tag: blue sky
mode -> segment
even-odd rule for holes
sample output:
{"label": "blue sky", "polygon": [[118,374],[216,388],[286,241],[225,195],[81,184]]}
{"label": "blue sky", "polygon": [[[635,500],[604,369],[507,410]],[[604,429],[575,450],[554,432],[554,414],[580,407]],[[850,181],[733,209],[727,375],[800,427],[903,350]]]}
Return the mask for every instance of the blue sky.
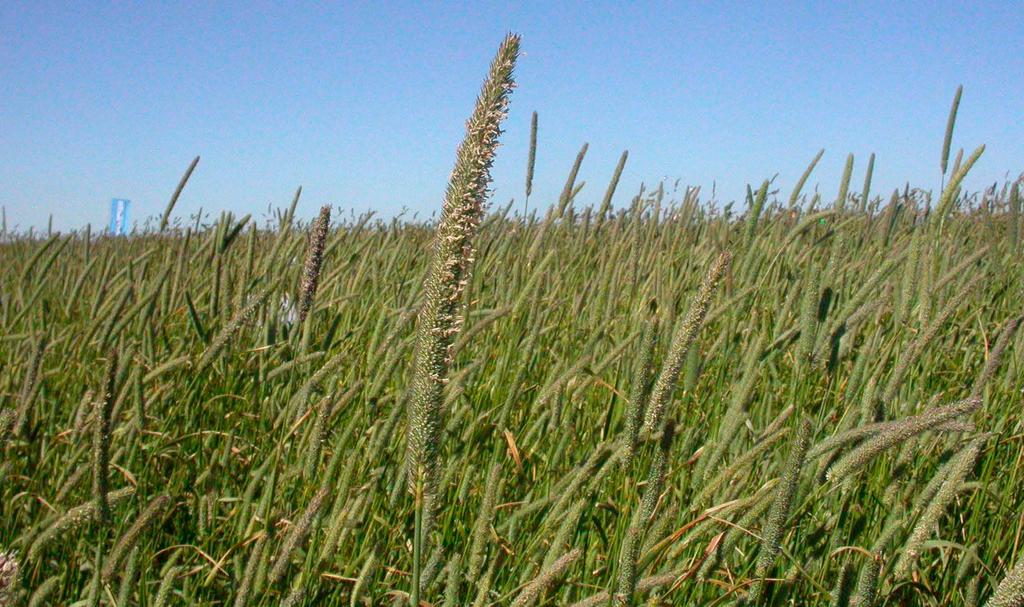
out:
{"label": "blue sky", "polygon": [[110,197],[131,198],[134,218],[161,213],[183,170],[197,153],[203,157],[175,213],[183,217],[199,210],[262,214],[269,205],[286,206],[298,185],[305,187],[299,214],[310,218],[322,203],[392,216],[404,208],[423,217],[437,211],[463,127],[491,57],[506,30],[523,34],[523,51],[502,148],[494,169],[494,204],[522,199],[531,111],[540,112],[539,147],[532,207],[556,199],[580,145],[590,142],[580,202],[599,202],[621,150],[631,151],[616,202],[626,202],[641,184],[666,179],[716,189],[720,200],[742,199],[745,184],[773,176],[785,195],[820,147],[827,151],[810,185],[834,194],[847,152],[855,153],[854,190],[859,189],[868,153],[877,153],[874,191],[890,190],[905,182],[934,189],[939,183],[939,156],[949,103],[958,83],[965,86],[953,147],[989,146],[967,185],[978,188],[1024,171],[1024,41],[1019,3],[775,4],[753,9],[745,3],[412,3],[308,4],[241,2],[62,3],[6,1],[0,4],[0,199],[10,224],[43,226],[52,212],[57,229],[107,223]]}

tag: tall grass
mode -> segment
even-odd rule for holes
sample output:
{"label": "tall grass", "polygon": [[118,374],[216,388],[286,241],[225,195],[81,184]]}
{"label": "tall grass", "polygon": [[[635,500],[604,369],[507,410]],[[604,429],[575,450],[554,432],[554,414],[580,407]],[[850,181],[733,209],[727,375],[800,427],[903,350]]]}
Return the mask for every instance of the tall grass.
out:
{"label": "tall grass", "polygon": [[13,604],[186,605],[717,605],[739,601],[781,604],[1023,604],[1019,507],[1024,501],[1020,452],[1024,291],[1019,182],[973,195],[961,188],[980,152],[951,164],[938,194],[919,188],[871,198],[872,158],[859,193],[848,187],[859,168],[848,160],[834,205],[803,193],[820,153],[795,191],[779,196],[770,179],[754,182],[742,214],[694,188],[648,187],[630,197],[618,191],[625,153],[606,188],[580,189],[586,170],[580,155],[559,199],[543,201],[546,214],[485,213],[489,169],[510,91],[519,38],[510,35],[499,51],[468,127],[437,223],[359,217],[307,225],[298,216],[299,193],[265,223],[232,216],[176,218],[172,210],[194,162],[159,222],[124,239],[84,230],[41,239],[7,232],[0,248],[0,450],[0,600]]}

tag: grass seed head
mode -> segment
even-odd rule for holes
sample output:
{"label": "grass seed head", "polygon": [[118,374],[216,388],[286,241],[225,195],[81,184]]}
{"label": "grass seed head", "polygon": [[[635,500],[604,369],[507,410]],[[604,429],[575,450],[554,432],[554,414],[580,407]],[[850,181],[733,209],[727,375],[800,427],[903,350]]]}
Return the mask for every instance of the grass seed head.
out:
{"label": "grass seed head", "polygon": [[300,288],[299,303],[299,323],[304,322],[312,307],[315,295],[318,287],[323,259],[324,250],[330,222],[331,206],[323,206],[310,231],[306,255]]}
{"label": "grass seed head", "polygon": [[13,552],[0,552],[0,605],[7,605],[12,604],[20,589],[20,567],[19,562],[16,556]]}

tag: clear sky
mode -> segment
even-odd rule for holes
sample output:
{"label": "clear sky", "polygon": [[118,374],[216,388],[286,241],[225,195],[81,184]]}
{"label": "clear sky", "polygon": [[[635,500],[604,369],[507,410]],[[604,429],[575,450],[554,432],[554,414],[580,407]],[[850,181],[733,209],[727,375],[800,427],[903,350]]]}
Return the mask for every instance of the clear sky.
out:
{"label": "clear sky", "polygon": [[159,214],[193,155],[203,157],[176,210],[176,216],[225,210],[262,215],[269,205],[287,206],[297,185],[305,188],[298,214],[311,218],[322,203],[392,216],[404,208],[423,217],[436,211],[474,98],[499,40],[510,29],[524,35],[518,82],[496,166],[493,203],[522,200],[531,111],[540,112],[537,169],[531,207],[556,199],[581,143],[591,143],[580,177],[587,182],[579,201],[599,202],[621,150],[631,151],[616,202],[626,202],[642,182],[675,181],[716,189],[719,200],[742,200],[745,184],[777,175],[784,196],[820,147],[827,151],[809,185],[833,196],[848,152],[857,156],[852,190],[859,190],[868,153],[877,153],[874,191],[890,190],[906,182],[933,189],[940,182],[939,157],[949,103],[958,83],[965,86],[953,147],[989,146],[968,185],[978,188],[1024,171],[1024,22],[1019,3],[778,3],[763,9],[743,3],[400,3],[316,4],[240,2],[0,2],[0,200],[10,224],[44,226],[50,212],[58,229],[107,223],[111,197],[131,198],[134,218]]}

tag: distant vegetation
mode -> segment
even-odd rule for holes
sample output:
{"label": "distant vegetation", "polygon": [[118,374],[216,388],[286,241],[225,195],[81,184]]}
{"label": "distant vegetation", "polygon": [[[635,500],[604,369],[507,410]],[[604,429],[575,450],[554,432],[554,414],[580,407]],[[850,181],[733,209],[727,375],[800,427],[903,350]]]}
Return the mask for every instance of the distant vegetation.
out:
{"label": "distant vegetation", "polygon": [[[802,192],[813,165],[792,193],[778,193],[770,180],[749,189],[742,216],[707,204],[697,191],[642,190],[627,205],[612,206],[625,153],[604,196],[587,205],[575,180],[582,153],[558,200],[525,218],[506,207],[484,214],[489,172],[509,97],[520,40],[510,35],[498,52],[469,123],[437,224],[360,219],[332,224],[329,207],[308,227],[295,220],[296,199],[271,230],[225,213],[213,225],[181,227],[171,213],[195,161],[154,228],[123,239],[80,232],[41,239],[9,234],[0,249],[0,432],[0,605],[192,605],[590,605],[1024,605],[1022,448],[1024,268],[1019,182],[971,195],[960,184],[982,151],[951,155],[955,103],[941,156],[942,191],[908,189],[873,197],[870,161],[862,187],[852,185],[853,157],[834,196]],[[531,150],[526,189],[531,190],[534,155]]]}

